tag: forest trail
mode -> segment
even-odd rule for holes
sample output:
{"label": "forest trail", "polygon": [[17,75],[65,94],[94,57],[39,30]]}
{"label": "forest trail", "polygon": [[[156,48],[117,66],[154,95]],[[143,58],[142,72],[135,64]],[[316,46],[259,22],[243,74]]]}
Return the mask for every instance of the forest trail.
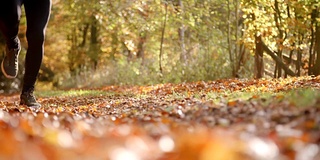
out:
{"label": "forest trail", "polygon": [[48,95],[38,90],[38,99],[43,106],[37,110],[18,105],[19,95],[0,95],[0,149],[0,159],[36,159],[40,160],[51,159],[67,159],[154,160],[176,160],[247,159],[320,159],[320,76],[316,77],[299,77],[283,79],[271,79],[253,80],[231,79],[206,82],[199,82],[176,84],[165,84],[150,86],[110,86],[94,89],[71,90],[65,91],[51,91]]}

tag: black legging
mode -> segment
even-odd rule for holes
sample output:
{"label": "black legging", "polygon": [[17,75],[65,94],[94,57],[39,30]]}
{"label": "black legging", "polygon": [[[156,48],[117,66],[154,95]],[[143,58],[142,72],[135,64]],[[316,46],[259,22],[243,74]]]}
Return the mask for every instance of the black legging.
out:
{"label": "black legging", "polygon": [[27,90],[31,87],[34,87],[36,80],[42,61],[44,50],[43,44],[44,44],[45,31],[48,21],[50,13],[51,7],[51,0],[0,0],[0,29],[2,33],[6,40],[7,46],[10,48],[17,48],[19,42],[18,35],[19,25],[21,14],[21,6],[24,5],[26,15],[27,25],[26,38],[27,36],[28,46],[25,62],[25,73],[24,77],[23,90]]}

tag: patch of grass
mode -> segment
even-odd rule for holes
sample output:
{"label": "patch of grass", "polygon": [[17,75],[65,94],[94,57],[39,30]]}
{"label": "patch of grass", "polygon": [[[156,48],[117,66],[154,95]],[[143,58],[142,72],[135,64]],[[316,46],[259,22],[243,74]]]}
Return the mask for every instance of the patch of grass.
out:
{"label": "patch of grass", "polygon": [[206,99],[209,100],[217,101],[221,101],[222,99],[227,101],[242,100],[248,100],[254,97],[259,98],[269,98],[278,93],[268,92],[261,92],[253,91],[255,92],[245,91],[227,91],[223,92],[208,92],[206,95]]}
{"label": "patch of grass", "polygon": [[[262,98],[267,99],[273,97],[271,96],[283,95],[283,93],[281,92],[277,92],[255,91],[233,91],[227,90],[223,92],[212,91],[208,92],[204,92],[200,90],[199,92],[193,92],[190,96],[190,93],[186,92],[181,93],[177,92],[172,92],[172,94],[168,94],[166,98],[180,100],[185,98],[187,97],[191,97],[196,99],[208,101],[212,101],[218,103],[222,101],[226,101],[245,100],[243,101],[248,100],[254,98]],[[151,95],[147,95],[147,97],[149,96]]]}
{"label": "patch of grass", "polygon": [[[285,93],[285,98],[288,99],[289,102],[292,103],[298,107],[304,107],[316,105],[317,102],[318,104],[320,100],[320,91],[319,89],[309,88],[306,88],[302,89],[298,89],[290,90],[286,95]],[[317,105],[320,106],[319,104]]]}
{"label": "patch of grass", "polygon": [[66,91],[62,90],[58,90],[54,91],[52,90],[50,91],[40,91],[36,92],[37,96],[42,97],[67,97],[84,96],[84,97],[91,96],[100,96],[114,94],[112,93],[100,90],[68,90]]}
{"label": "patch of grass", "polygon": [[258,99],[265,99],[265,100],[267,104],[272,103],[274,102],[275,98],[282,101],[287,101],[292,104],[298,107],[319,106],[320,98],[320,91],[319,89],[309,88],[299,88],[301,89],[296,89],[285,91],[277,92],[253,91],[255,92],[245,91],[237,91],[233,92],[229,91],[221,92],[210,92],[206,93],[206,100],[211,100],[217,103],[224,101],[244,100],[248,100],[253,98]]}
{"label": "patch of grass", "polygon": [[173,92],[171,96],[174,100],[175,99],[181,100],[187,97],[188,97],[188,96],[187,92],[180,93],[173,91]]}

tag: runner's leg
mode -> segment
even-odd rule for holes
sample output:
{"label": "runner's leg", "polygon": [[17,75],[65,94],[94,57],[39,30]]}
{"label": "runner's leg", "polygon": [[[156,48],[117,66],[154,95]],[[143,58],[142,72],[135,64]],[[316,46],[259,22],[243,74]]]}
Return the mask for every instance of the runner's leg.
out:
{"label": "runner's leg", "polygon": [[44,47],[45,31],[48,21],[50,15],[51,5],[51,0],[24,0],[24,4],[25,8],[27,24],[27,30],[26,34],[28,43],[28,47],[26,55],[25,67],[25,71],[23,87],[23,91],[26,91],[34,87],[39,70],[41,65],[44,52]]}
{"label": "runner's leg", "polygon": [[7,47],[10,49],[19,48],[19,41],[18,37],[19,25],[21,14],[21,10],[22,0],[0,0],[0,30],[6,41]]}

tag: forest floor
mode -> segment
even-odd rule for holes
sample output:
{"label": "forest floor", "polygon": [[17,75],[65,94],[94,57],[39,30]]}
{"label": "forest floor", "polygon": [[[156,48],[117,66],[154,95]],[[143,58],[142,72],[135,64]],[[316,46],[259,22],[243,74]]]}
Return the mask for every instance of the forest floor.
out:
{"label": "forest floor", "polygon": [[37,91],[37,97],[43,106],[37,110],[18,105],[20,95],[0,95],[0,159],[12,159],[53,160],[62,159],[103,160],[107,159],[114,160],[224,160],[250,159],[269,160],[275,159],[286,160],[290,159],[305,160],[320,159],[320,76],[316,77],[299,77],[283,79],[264,79],[258,80],[230,79],[206,82],[200,82],[176,84],[162,84],[151,86],[110,86],[93,89],[54,91]]}

